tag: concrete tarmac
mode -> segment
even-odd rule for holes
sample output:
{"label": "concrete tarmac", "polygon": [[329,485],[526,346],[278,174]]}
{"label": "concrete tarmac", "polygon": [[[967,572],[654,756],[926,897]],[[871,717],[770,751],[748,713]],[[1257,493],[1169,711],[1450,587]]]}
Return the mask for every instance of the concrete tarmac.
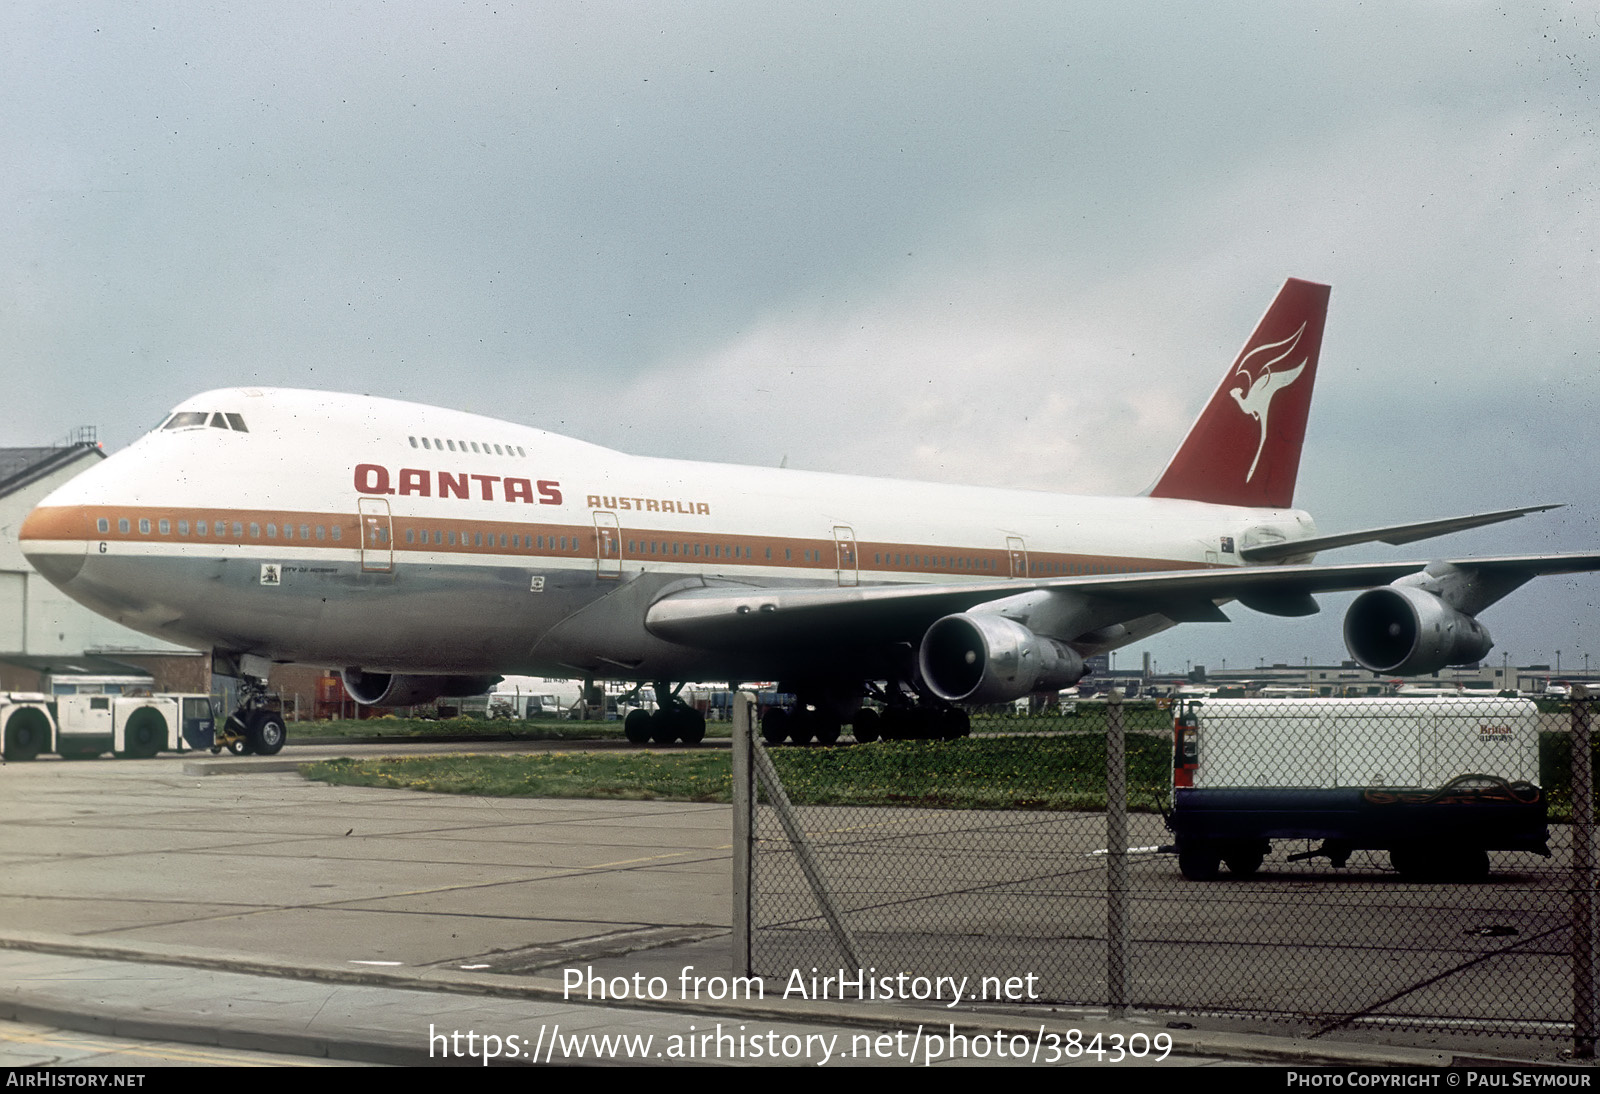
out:
{"label": "concrete tarmac", "polygon": [[[1010,1010],[681,997],[680,970],[710,977],[730,976],[731,822],[726,805],[548,799],[490,799],[316,784],[285,768],[320,757],[434,746],[294,746],[278,759],[189,757],[9,764],[0,773],[0,1018],[160,1040],[384,1063],[546,1062],[801,1064],[1095,1063],[1078,1049],[1099,1032],[1105,1047],[1172,1039],[1167,1065],[1239,1062],[1437,1066],[1463,1057],[1448,1051],[1303,1041],[1222,1029],[1171,1028],[1157,1017],[1112,1022],[1102,1013],[1039,1008]],[[607,997],[628,980],[625,1000],[570,991],[570,969],[607,981]],[[668,987],[662,999],[647,996],[651,975]]]}

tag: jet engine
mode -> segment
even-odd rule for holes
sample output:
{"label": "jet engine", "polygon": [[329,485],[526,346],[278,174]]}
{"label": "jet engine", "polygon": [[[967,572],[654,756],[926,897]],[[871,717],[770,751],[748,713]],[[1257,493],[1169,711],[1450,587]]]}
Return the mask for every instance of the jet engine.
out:
{"label": "jet engine", "polygon": [[919,652],[919,666],[923,680],[938,697],[948,702],[991,703],[1011,701],[1036,691],[1055,691],[1073,684],[1085,674],[1085,665],[1077,652],[1057,639],[1040,636],[1014,620],[999,615],[963,613],[944,617],[933,624],[924,635]]}
{"label": "jet engine", "polygon": [[1345,646],[1360,665],[1381,674],[1414,675],[1430,673],[1449,665],[1478,663],[1494,645],[1489,633],[1475,618],[1452,607],[1433,594],[1415,586],[1396,584],[1364,592],[1351,604],[1344,621]]}
{"label": "jet engine", "polygon": [[430,702],[444,696],[468,696],[483,694],[501,680],[501,676],[431,675],[407,675],[367,672],[357,668],[347,668],[340,673],[346,691],[356,702],[365,705],[403,706]]}

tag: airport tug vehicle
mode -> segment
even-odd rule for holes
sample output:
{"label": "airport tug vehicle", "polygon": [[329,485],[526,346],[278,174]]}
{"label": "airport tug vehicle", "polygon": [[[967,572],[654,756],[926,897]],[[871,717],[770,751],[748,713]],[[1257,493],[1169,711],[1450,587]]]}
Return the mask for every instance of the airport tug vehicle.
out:
{"label": "airport tug vehicle", "polygon": [[226,743],[217,734],[211,695],[185,693],[56,696],[40,693],[0,693],[0,734],[5,762],[29,761],[46,752],[72,759],[92,758],[110,750],[118,757],[147,758],[161,751],[220,750]]}
{"label": "airport tug vehicle", "polygon": [[1318,846],[1289,856],[1290,861],[1321,857],[1342,868],[1357,849],[1386,851],[1393,868],[1408,880],[1474,882],[1489,876],[1489,851],[1529,851],[1549,857],[1546,797],[1538,783],[1540,717],[1532,700],[1497,698],[1364,698],[1360,699],[1210,699],[1181,702],[1175,709],[1172,808],[1167,822],[1175,836],[1180,870],[1189,881],[1216,880],[1224,863],[1232,876],[1249,877],[1260,868],[1274,840],[1310,840]]}

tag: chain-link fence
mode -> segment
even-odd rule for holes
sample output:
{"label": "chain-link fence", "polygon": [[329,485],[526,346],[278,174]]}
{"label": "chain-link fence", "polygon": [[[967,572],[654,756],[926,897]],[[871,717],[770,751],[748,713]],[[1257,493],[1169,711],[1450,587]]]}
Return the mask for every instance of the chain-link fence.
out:
{"label": "chain-link fence", "polygon": [[[974,714],[968,739],[762,750],[775,778],[752,812],[749,917],[751,971],[767,976],[924,977],[919,990],[938,993],[938,977],[967,978],[969,999],[988,981],[988,998],[1269,1018],[1314,1031],[1382,1027],[1578,1039],[1592,1047],[1592,1005],[1582,995],[1593,932],[1592,765],[1573,776],[1572,741],[1590,740],[1588,707],[1513,699],[1205,700],[1162,709],[1151,703],[1080,703],[1075,713]],[[1107,750],[1125,741],[1126,790],[1108,776]]]}

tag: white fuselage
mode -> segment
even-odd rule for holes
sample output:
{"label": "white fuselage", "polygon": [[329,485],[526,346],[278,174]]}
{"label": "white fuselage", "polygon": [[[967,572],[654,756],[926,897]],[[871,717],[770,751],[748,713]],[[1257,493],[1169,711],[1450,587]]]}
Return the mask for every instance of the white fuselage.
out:
{"label": "white fuselage", "polygon": [[[178,407],[173,420],[47,497],[23,527],[24,550],[39,569],[83,603],[147,633],[194,646],[296,661],[412,673],[474,672],[719,679],[777,676],[782,667],[673,645],[644,634],[643,611],[654,598],[689,584],[828,585],[971,582],[1238,565],[1241,548],[1315,534],[1307,514],[1145,497],[1087,497],[636,457],[535,429],[464,413],[379,399],[307,391],[232,389],[201,394]],[[605,601],[604,622],[574,629],[571,621]]]}

